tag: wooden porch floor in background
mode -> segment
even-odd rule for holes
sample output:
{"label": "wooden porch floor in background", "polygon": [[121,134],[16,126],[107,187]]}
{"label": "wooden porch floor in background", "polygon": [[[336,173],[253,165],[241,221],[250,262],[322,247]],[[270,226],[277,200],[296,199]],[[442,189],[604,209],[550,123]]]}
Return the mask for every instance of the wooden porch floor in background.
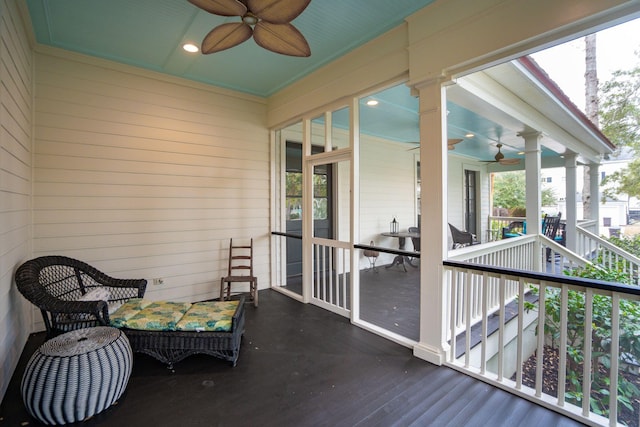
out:
{"label": "wooden porch floor in background", "polygon": [[[237,366],[233,368],[226,362],[207,356],[193,356],[175,365],[175,373],[146,355],[135,355],[133,372],[126,391],[117,404],[86,422],[82,426],[266,426],[562,426],[577,426],[582,424],[446,367],[438,367],[413,357],[410,350],[354,326],[346,319],[311,305],[302,304],[272,290],[260,291],[260,308],[247,305],[246,329]],[[41,425],[27,415],[20,396],[19,383],[28,357],[43,340],[43,334],[34,334],[29,341],[0,408],[0,425],[19,426],[28,421],[30,426]]]}

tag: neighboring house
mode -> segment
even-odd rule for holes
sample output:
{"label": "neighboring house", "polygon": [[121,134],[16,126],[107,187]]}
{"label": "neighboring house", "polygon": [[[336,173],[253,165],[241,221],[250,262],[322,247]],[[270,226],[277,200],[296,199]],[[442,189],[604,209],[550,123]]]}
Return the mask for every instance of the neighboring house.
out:
{"label": "neighboring house", "polygon": [[[43,328],[35,310],[18,293],[12,280],[16,267],[30,257],[55,253],[81,258],[114,276],[164,278],[164,286],[149,286],[148,297],[196,300],[216,297],[216,283],[223,274],[229,237],[255,237],[256,271],[261,287],[278,286],[285,269],[271,231],[286,231],[286,193],[280,185],[287,170],[286,142],[317,142],[332,149],[306,159],[302,171],[315,171],[321,181],[325,165],[336,165],[333,238],[349,250],[349,244],[366,243],[386,229],[395,215],[403,226],[420,225],[423,235],[421,257],[420,341],[391,338],[412,348],[417,357],[442,365],[448,348],[443,314],[442,261],[449,253],[447,222],[475,225],[477,235],[485,235],[489,173],[501,167],[490,163],[497,149],[492,145],[490,157],[466,151],[461,142],[448,162],[447,138],[447,114],[470,113],[481,101],[485,119],[501,123],[509,117],[519,131],[495,136],[498,141],[520,141],[529,149],[520,167],[527,166],[532,224],[541,204],[534,191],[540,180],[539,131],[552,134],[542,156],[556,157],[562,151],[577,162],[594,163],[611,148],[596,129],[588,128],[574,112],[548,100],[557,99],[534,67],[521,60],[478,71],[640,12],[640,4],[633,1],[594,2],[520,1],[439,1],[413,14],[403,24],[266,98],[208,85],[37,44],[31,37],[30,21],[24,7],[7,0],[0,2],[0,35],[3,39],[1,84],[0,234],[2,238],[0,281],[0,394],[4,393],[30,332]],[[358,111],[360,99],[397,85],[419,97],[419,151],[410,152],[407,145],[331,125],[345,108]],[[302,221],[302,258],[313,259],[311,221]],[[310,280],[311,265],[301,265],[304,280]],[[304,191],[312,192],[314,180],[308,179]],[[349,314],[357,325],[357,307]],[[397,242],[389,239],[383,245],[394,248]],[[311,296],[304,291],[301,300],[309,303]],[[561,124],[549,119],[561,115]],[[456,110],[446,100],[464,108]],[[567,220],[576,220],[570,210]]]}
{"label": "neighboring house", "polygon": [[[599,222],[601,233],[607,236],[621,232],[624,232],[625,226],[629,224],[633,211],[639,209],[638,200],[624,195],[620,195],[614,199],[601,197],[601,204],[599,208]],[[550,168],[542,170],[541,177],[542,188],[552,188],[557,199],[557,205],[543,207],[543,211],[550,213],[566,212],[566,191],[565,168]],[[602,160],[598,177],[600,184],[605,177],[625,168],[634,157],[632,151],[626,149]],[[577,180],[578,184],[576,195],[578,220],[583,220],[582,190],[583,176],[583,168],[579,168],[577,172]],[[599,187],[602,194],[603,187]]]}

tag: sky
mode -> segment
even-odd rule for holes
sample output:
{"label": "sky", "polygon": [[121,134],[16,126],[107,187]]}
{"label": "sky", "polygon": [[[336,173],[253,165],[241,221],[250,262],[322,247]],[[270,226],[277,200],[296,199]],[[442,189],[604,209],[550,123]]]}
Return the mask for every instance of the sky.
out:
{"label": "sky", "polygon": [[[630,70],[640,65],[640,56],[634,54],[637,50],[640,54],[640,18],[598,32],[596,38],[597,73],[600,84],[610,79],[613,72],[617,70]],[[584,55],[584,37],[531,55],[577,106],[584,111],[585,100],[584,87],[585,60]]]}
{"label": "sky", "polygon": [[[549,75],[570,99],[584,112],[585,102],[585,82],[584,78],[585,68],[584,38],[582,37],[573,41],[562,44],[531,55],[536,61]],[[634,53],[640,51],[640,19],[636,19],[601,31],[596,34],[596,52],[598,80],[600,84],[610,80],[614,71],[621,70],[630,70],[640,65],[640,56]],[[553,174],[556,169],[558,175],[564,175],[564,168],[545,169],[545,174]],[[581,193],[582,185],[582,168],[578,168],[578,189]],[[564,186],[556,187],[556,196],[564,197]],[[612,164],[608,173],[622,166],[618,164]],[[640,202],[633,201],[640,207]]]}

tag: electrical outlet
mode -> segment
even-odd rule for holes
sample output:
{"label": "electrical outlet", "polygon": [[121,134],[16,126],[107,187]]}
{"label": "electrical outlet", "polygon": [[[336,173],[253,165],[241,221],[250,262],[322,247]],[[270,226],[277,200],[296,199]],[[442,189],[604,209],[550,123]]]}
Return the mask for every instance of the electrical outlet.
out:
{"label": "electrical outlet", "polygon": [[153,281],[154,285],[159,286],[164,284],[164,279],[162,278],[154,278]]}

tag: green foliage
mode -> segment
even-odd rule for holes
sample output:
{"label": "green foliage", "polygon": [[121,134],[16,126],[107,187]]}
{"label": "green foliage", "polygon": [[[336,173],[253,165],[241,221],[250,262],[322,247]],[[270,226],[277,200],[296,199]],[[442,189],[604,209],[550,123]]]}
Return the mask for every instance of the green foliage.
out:
{"label": "green foliage", "polygon": [[[603,133],[615,144],[619,147],[628,147],[637,152],[640,151],[640,65],[630,70],[619,70],[614,72],[611,80],[602,85],[600,100],[600,122]],[[611,198],[621,194],[626,194],[633,197],[640,197],[640,159],[635,159],[625,168],[605,178],[601,184],[604,188],[604,199]]]}
{"label": "green foliage", "polygon": [[[526,180],[524,171],[516,171],[514,172],[494,173],[493,190],[493,206],[505,208],[509,210],[512,216],[525,216],[523,215],[514,215],[514,209],[523,209],[526,205]],[[556,204],[556,197],[552,188],[546,188],[542,190],[542,206],[551,206]]]}
{"label": "green foliage", "polygon": [[640,158],[637,158],[632,161],[624,168],[606,176],[600,185],[604,187],[603,193],[605,202],[608,199],[615,199],[617,195],[625,194],[634,197],[640,197]]}
{"label": "green foliage", "polygon": [[607,240],[611,243],[635,256],[640,258],[640,234],[633,236],[627,236],[611,237]]}
{"label": "green foliage", "polygon": [[[616,269],[614,270],[605,268],[598,266],[598,262],[595,264],[589,265],[585,267],[569,270],[565,270],[565,274],[569,276],[579,277],[605,281],[616,283],[630,284],[630,279],[628,274],[621,268]],[[602,254],[598,256],[602,258]]]}
{"label": "green foliage", "polygon": [[541,192],[541,202],[542,206],[552,206],[556,204],[557,203],[557,199],[555,194],[555,190],[552,188],[543,188]]}
{"label": "green foliage", "polygon": [[[640,148],[640,65],[630,70],[619,70],[613,73],[612,78],[601,86],[599,102],[600,106],[599,117],[602,130],[612,142],[618,146],[626,146],[636,149]],[[637,51],[636,55],[640,55]]]}
{"label": "green foliage", "polygon": [[[582,365],[584,361],[583,345],[586,339],[590,339],[592,344],[592,393],[590,397],[591,410],[598,414],[607,415],[609,408],[609,371],[610,366],[612,301],[610,296],[594,294],[592,305],[592,333],[590,338],[584,336],[585,309],[586,305],[584,292],[569,289],[567,301],[567,399],[573,403],[580,405],[582,401]],[[640,360],[640,302],[623,299],[620,302],[619,355],[630,355],[636,360]],[[556,288],[547,288],[545,296],[545,321],[544,334],[552,340],[552,345],[556,348],[561,332],[561,291]],[[564,272],[572,276],[624,283],[628,283],[629,277],[621,270],[608,270],[598,267],[591,266]],[[640,393],[640,389],[620,375],[618,387],[618,401],[633,411],[632,402]]]}

